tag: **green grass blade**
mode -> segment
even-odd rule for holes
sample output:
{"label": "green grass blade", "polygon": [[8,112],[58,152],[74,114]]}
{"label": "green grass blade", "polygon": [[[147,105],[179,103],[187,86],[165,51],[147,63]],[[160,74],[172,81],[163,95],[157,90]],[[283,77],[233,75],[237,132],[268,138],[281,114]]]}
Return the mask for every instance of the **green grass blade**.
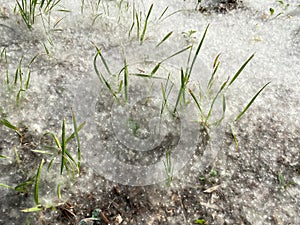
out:
{"label": "green grass blade", "polygon": [[103,82],[113,96],[117,99],[117,97],[111,86],[100,71],[98,69],[96,64],[98,55],[100,55],[101,58],[100,52],[97,52],[94,58],[94,69],[100,81]]}
{"label": "green grass blade", "polygon": [[6,159],[7,157],[3,155],[0,154],[0,158],[2,159]]}
{"label": "green grass blade", "polygon": [[6,83],[8,86],[10,82],[9,80],[8,65],[8,60],[6,52],[6,48],[3,48],[2,53],[1,51],[0,62],[1,62],[3,58],[5,59],[6,71]]}
{"label": "green grass blade", "polygon": [[62,175],[65,164],[65,160],[66,148],[66,134],[65,130],[66,132],[65,125],[65,119],[63,119],[62,128],[61,146],[62,154],[61,161],[61,165],[60,174]]}
{"label": "green grass blade", "polygon": [[168,102],[167,103],[168,99],[168,98],[171,92],[174,85],[172,83],[171,87],[170,87],[168,92],[166,93],[168,86],[170,78],[170,74],[171,75],[169,72],[168,77],[165,85],[164,87],[162,83],[161,82],[161,87],[163,98],[163,103],[162,103],[160,115],[162,115],[165,107],[170,112],[172,111],[169,109]]}
{"label": "green grass blade", "polygon": [[[27,11],[24,7],[24,3],[22,0],[22,7],[19,2],[20,1],[16,1],[18,6],[19,10],[20,13],[22,18],[23,18],[23,20],[25,23],[28,29],[31,29],[31,25],[30,18],[27,17]],[[26,4],[25,5],[26,7]]]}
{"label": "green grass blade", "polygon": [[173,31],[169,32],[156,46],[157,48],[159,46],[164,42],[172,35]]}
{"label": "green grass blade", "polygon": [[174,116],[177,111],[177,108],[182,97],[184,90],[185,80],[184,82],[185,78],[184,73],[182,67],[181,70],[181,85],[177,98],[174,108],[173,113]]}
{"label": "green grass blade", "polygon": [[128,37],[132,36],[131,35],[131,33],[134,27],[135,23],[133,22],[128,32]]}
{"label": "green grass blade", "polygon": [[105,67],[105,68],[107,71],[109,75],[113,75],[112,74],[104,57],[102,54],[101,50],[93,43],[92,43],[96,49],[97,52],[100,57],[100,58],[102,62]]}
{"label": "green grass blade", "polygon": [[47,168],[48,173],[49,172],[51,168],[54,161],[54,158],[50,160],[52,161],[49,162],[49,164]]}
{"label": "green grass blade", "polygon": [[21,161],[20,156],[16,147],[14,147],[14,151],[17,163],[20,164],[21,164]]}
{"label": "green grass blade", "polygon": [[235,143],[236,150],[238,150],[239,146],[239,142],[238,141],[236,132],[235,128],[233,124],[230,125],[231,131],[231,133]]}
{"label": "green grass blade", "polygon": [[148,13],[145,20],[143,31],[141,35],[140,41],[143,42],[144,38],[145,38],[145,34],[147,29],[148,22],[153,6],[153,5],[152,3],[149,9]]}
{"label": "green grass blade", "polygon": [[74,130],[75,135],[77,144],[77,166],[80,172],[81,164],[81,148],[80,141],[78,133],[78,129],[76,120],[75,115],[73,111],[72,109],[72,115]]}
{"label": "green grass blade", "polygon": [[169,7],[170,6],[167,6],[158,19],[159,20],[162,18],[167,11]]}
{"label": "green grass blade", "polygon": [[12,124],[7,120],[5,119],[1,119],[0,122],[1,124],[9,128],[10,129],[14,130],[19,136],[20,137],[22,137],[22,135],[19,131],[19,128],[18,128]]}
{"label": "green grass blade", "polygon": [[215,59],[214,61],[213,68],[213,72],[207,86],[208,89],[212,89],[211,88],[213,84],[215,79],[215,75],[219,67],[220,63],[219,58],[221,54],[218,54]]}
{"label": "green grass blade", "polygon": [[28,65],[31,66],[36,59],[39,55],[40,54],[36,54],[31,60]]}
{"label": "green grass blade", "polygon": [[122,49],[124,64],[124,88],[125,102],[129,101],[128,100],[128,75],[129,77],[128,67],[125,54],[124,49]]}
{"label": "green grass blade", "polygon": [[192,90],[189,89],[189,92],[193,99],[196,104],[197,107],[201,115],[203,116],[203,112],[199,102],[197,99],[197,98],[192,91]]}
{"label": "green grass blade", "polygon": [[32,178],[28,180],[24,182],[23,182],[15,187],[14,189],[18,192],[24,193],[28,193],[29,191],[29,186],[34,183],[34,178]]}
{"label": "green grass blade", "polygon": [[44,48],[47,55],[49,56],[50,54],[49,49],[47,47],[45,43],[43,43]]}
{"label": "green grass blade", "polygon": [[224,94],[223,93],[222,100],[222,114],[221,118],[214,123],[215,126],[219,126],[225,117],[226,105],[226,99]]}
{"label": "green grass blade", "polygon": [[53,155],[53,153],[49,152],[50,151],[40,150],[30,150],[33,152],[42,154]]}
{"label": "green grass blade", "polygon": [[[75,137],[75,132],[73,132],[66,140],[66,144]],[[77,132],[78,132],[85,126],[86,122],[84,122],[80,124],[77,128]]]}
{"label": "green grass blade", "polygon": [[123,80],[120,80],[118,91],[117,93],[120,93],[122,91],[123,87]]}
{"label": "green grass blade", "polygon": [[212,113],[213,108],[215,104],[215,102],[217,99],[219,95],[223,90],[226,86],[228,82],[228,78],[222,85],[217,93],[214,98],[211,104],[210,109],[206,118],[205,124],[207,124],[208,121]]}
{"label": "green grass blade", "polygon": [[19,104],[21,95],[21,93],[25,91],[24,89],[20,89],[18,92],[17,96],[16,97],[16,105],[18,108]]}
{"label": "green grass blade", "polygon": [[160,67],[161,63],[158,63],[151,72],[150,74],[151,78],[157,71]]}
{"label": "green grass blade", "polygon": [[43,8],[45,1],[46,0],[41,0],[40,4],[40,8]]}
{"label": "green grass blade", "polygon": [[235,119],[234,121],[238,121],[249,108],[253,103],[258,96],[267,86],[268,85],[271,83],[269,82],[265,84],[254,96],[243,110]]}
{"label": "green grass blade", "polygon": [[31,75],[31,71],[29,71],[27,77],[27,79],[25,85],[25,89],[27,90],[29,86],[30,79]]}
{"label": "green grass blade", "polygon": [[160,114],[162,115],[164,110],[164,107],[167,106],[167,100],[165,90],[162,83],[161,84],[162,95],[163,97],[163,101]]}
{"label": "green grass blade", "polygon": [[219,67],[220,63],[221,62],[218,62],[215,68],[214,69],[214,70],[208,83],[208,84],[207,88],[210,89],[211,89],[211,88],[213,85],[215,79],[215,75]]}
{"label": "green grass blade", "polygon": [[1,62],[4,57],[5,59],[6,53],[6,48],[3,48],[0,55],[0,60]]}
{"label": "green grass blade", "polygon": [[254,54],[252,54],[247,60],[240,68],[236,73],[229,83],[228,87],[229,86],[237,79],[237,78],[244,69],[246,66],[251,60],[254,56]]}
{"label": "green grass blade", "polygon": [[60,149],[61,149],[61,144],[58,138],[54,133],[50,133],[50,134],[53,138],[55,142],[57,147]]}
{"label": "green grass blade", "polygon": [[61,193],[61,184],[58,184],[57,187],[57,196],[60,200],[62,198]]}
{"label": "green grass blade", "polygon": [[161,61],[160,64],[164,62],[165,61],[166,61],[171,58],[187,50],[192,48],[192,46],[187,46],[189,47],[186,47],[183,49],[169,56]]}
{"label": "green grass blade", "polygon": [[10,123],[9,121],[5,119],[1,119],[0,123],[5,126],[15,131],[18,131],[18,128]]}
{"label": "green grass blade", "polygon": [[193,67],[197,58],[199,53],[202,46],[208,30],[209,26],[209,24],[208,24],[205,30],[201,40],[197,48],[193,59],[188,73],[188,77],[190,77],[192,72]]}
{"label": "green grass blade", "polygon": [[38,205],[34,207],[21,210],[23,212],[29,213],[36,212],[43,210],[43,207],[40,205]]}
{"label": "green grass blade", "polygon": [[14,187],[1,183],[0,182],[0,187],[8,188],[9,189],[13,189],[14,191]]}
{"label": "green grass blade", "polygon": [[140,25],[139,16],[137,12],[136,11],[135,20],[136,18],[137,30],[137,39],[139,39],[140,33]]}
{"label": "green grass blade", "polygon": [[36,205],[39,205],[39,186],[41,173],[44,162],[44,159],[42,159],[39,165],[36,176],[35,180],[34,195],[34,200]]}

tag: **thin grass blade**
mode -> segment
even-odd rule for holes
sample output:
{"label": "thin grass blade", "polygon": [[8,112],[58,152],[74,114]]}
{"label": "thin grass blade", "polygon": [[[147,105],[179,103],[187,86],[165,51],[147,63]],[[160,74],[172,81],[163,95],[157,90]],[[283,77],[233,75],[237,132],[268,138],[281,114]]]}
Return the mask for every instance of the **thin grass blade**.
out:
{"label": "thin grass blade", "polygon": [[1,183],[0,182],[0,187],[8,188],[9,189],[13,189],[14,191],[14,187]]}
{"label": "thin grass blade", "polygon": [[161,63],[158,63],[151,72],[150,76],[152,77],[157,71],[160,67]]}
{"label": "thin grass blade", "polygon": [[185,51],[192,48],[192,46],[187,46],[189,47],[186,47],[183,49],[169,56],[161,61],[160,63],[162,63],[167,60]]}
{"label": "thin grass blade", "polygon": [[149,18],[153,7],[153,5],[152,3],[149,9],[148,13],[146,17],[144,26],[143,31],[141,35],[140,41],[143,42],[147,28]]}
{"label": "thin grass blade", "polygon": [[208,29],[210,25],[208,24],[205,30],[201,40],[197,48],[193,59],[188,73],[188,77],[190,77],[192,72],[193,67],[197,58],[199,53],[202,46],[207,33]]}
{"label": "thin grass blade", "polygon": [[226,86],[228,82],[228,78],[222,85],[217,93],[214,98],[211,104],[210,109],[206,118],[205,124],[207,124],[208,121],[212,113],[213,108],[215,104],[215,102],[217,99],[219,95],[223,90]]}
{"label": "thin grass blade", "polygon": [[32,186],[30,185],[34,183],[34,178],[32,178],[28,180],[24,182],[23,182],[15,187],[14,189],[18,192],[25,193],[29,192],[29,187]]}
{"label": "thin grass blade", "polygon": [[216,57],[213,64],[213,72],[207,86],[208,89],[211,89],[212,85],[213,85],[215,77],[215,75],[219,67],[220,63],[219,58],[221,54],[220,52]]}
{"label": "thin grass blade", "polygon": [[172,35],[173,31],[169,32],[156,46],[157,48],[159,46],[164,42]]}
{"label": "thin grass blade", "polygon": [[[66,140],[66,144],[70,141],[75,137],[75,132],[73,132]],[[80,124],[77,128],[77,132],[78,132],[85,126],[86,122],[84,122]]]}
{"label": "thin grass blade", "polygon": [[253,103],[258,96],[258,95],[271,83],[269,82],[265,84],[254,96],[243,110],[235,119],[234,121],[238,121],[249,108]]}
{"label": "thin grass blade", "polygon": [[113,75],[112,74],[104,57],[102,54],[101,50],[93,43],[92,43],[96,49],[99,56],[100,56],[101,60],[107,71],[109,75]]}
{"label": "thin grass blade", "polygon": [[[53,133],[48,133],[51,135],[55,142],[57,147],[60,149],[61,149],[61,144],[57,136]],[[47,132],[46,134],[48,134]]]}
{"label": "thin grass blade", "polygon": [[9,121],[5,119],[1,119],[0,123],[5,126],[15,131],[18,131],[18,128],[10,123]]}
{"label": "thin grass blade", "polygon": [[44,162],[45,162],[44,159],[42,159],[39,165],[35,179],[34,195],[34,200],[36,205],[39,205],[39,186],[41,173]]}
{"label": "thin grass blade", "polygon": [[224,94],[223,93],[222,100],[222,114],[221,118],[214,123],[215,126],[219,126],[225,117],[226,105],[226,99]]}
{"label": "thin grass blade", "polygon": [[192,91],[192,90],[189,89],[189,92],[193,99],[196,104],[197,107],[201,115],[203,116],[203,112],[199,102],[197,99],[197,98]]}
{"label": "thin grass blade", "polygon": [[65,119],[63,119],[62,130],[61,145],[62,154],[61,161],[61,165],[60,174],[62,175],[65,164],[65,160],[66,148],[66,134],[65,130],[66,132],[65,125]]}
{"label": "thin grass blade", "polygon": [[185,76],[184,75],[183,68],[181,68],[181,85],[177,98],[173,112],[173,114],[174,116],[177,111],[177,108],[182,97],[182,95],[184,91],[184,82],[185,84],[184,79],[186,78],[184,78]]}
{"label": "thin grass blade", "polygon": [[38,205],[34,207],[21,210],[22,212],[29,213],[41,211],[43,210],[43,207],[40,205]]}
{"label": "thin grass blade", "polygon": [[98,51],[94,58],[94,69],[100,81],[103,82],[113,96],[117,99],[117,97],[111,86],[100,71],[98,69],[96,64],[97,58],[99,54],[99,53]]}
{"label": "thin grass blade", "polygon": [[124,68],[124,79],[123,77],[124,83],[124,88],[125,102],[129,101],[128,100],[128,75],[129,77],[128,67],[127,63],[124,49],[122,49],[123,56]]}
{"label": "thin grass blade", "polygon": [[74,130],[75,135],[77,144],[77,166],[80,171],[81,165],[81,146],[79,137],[78,133],[78,129],[75,115],[73,109],[72,111],[72,115]]}
{"label": "thin grass blade", "polygon": [[0,158],[2,159],[6,159],[7,157],[3,155],[0,154]]}
{"label": "thin grass blade", "polygon": [[238,77],[244,69],[249,62],[251,61],[254,56],[254,54],[252,54],[247,60],[240,68],[236,73],[229,83],[228,86],[230,86]]}
{"label": "thin grass blade", "polygon": [[167,6],[162,13],[158,19],[159,20],[162,18],[167,11],[169,7],[170,6]]}

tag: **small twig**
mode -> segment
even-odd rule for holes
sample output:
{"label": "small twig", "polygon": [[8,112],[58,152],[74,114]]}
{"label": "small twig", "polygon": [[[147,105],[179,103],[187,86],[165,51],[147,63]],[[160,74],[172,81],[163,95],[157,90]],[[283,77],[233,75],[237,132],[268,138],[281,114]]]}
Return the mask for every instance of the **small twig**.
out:
{"label": "small twig", "polygon": [[108,219],[103,212],[100,212],[100,216],[103,220],[105,223],[109,224],[110,223]]}

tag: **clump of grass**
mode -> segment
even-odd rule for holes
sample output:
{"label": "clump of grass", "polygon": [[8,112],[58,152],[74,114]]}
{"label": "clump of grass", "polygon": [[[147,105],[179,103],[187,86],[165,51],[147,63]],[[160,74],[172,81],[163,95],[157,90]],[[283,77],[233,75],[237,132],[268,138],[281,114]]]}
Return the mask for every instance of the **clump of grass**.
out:
{"label": "clump of grass", "polygon": [[[67,170],[68,173],[73,175],[74,176],[77,170],[78,175],[80,173],[81,161],[81,149],[79,136],[78,132],[84,127],[85,123],[85,122],[81,123],[78,127],[77,124],[76,120],[73,110],[72,112],[72,116],[74,132],[70,135],[66,137],[66,121],[67,120],[63,119],[61,131],[61,139],[59,139],[57,135],[51,132],[47,133],[46,134],[46,135],[50,135],[53,139],[56,145],[57,151],[57,153],[61,155],[60,171],[60,175],[62,175],[64,170]],[[74,159],[67,147],[69,142],[74,138],[76,139],[77,145],[77,160]],[[51,164],[48,169],[48,171],[51,167]]]}
{"label": "clump of grass", "polygon": [[[142,21],[142,12],[137,12],[134,6],[133,9],[133,21],[128,33],[129,37],[130,37],[134,27],[136,26],[136,34],[137,38],[141,44],[142,44],[145,38],[145,36],[147,29],[149,21],[150,16],[153,8],[153,4],[152,3],[148,11],[144,21]],[[143,26],[142,28],[142,24],[143,22]]]}
{"label": "clump of grass", "polygon": [[17,5],[20,13],[23,19],[23,20],[28,28],[29,29],[31,29],[33,24],[34,24],[36,15],[36,10],[38,2],[37,0],[22,0],[21,2],[17,0]]}
{"label": "clump of grass", "polygon": [[[61,0],[42,0],[38,2],[37,0],[17,0],[16,3],[17,3],[17,7],[22,17],[22,18],[28,29],[32,29],[35,22],[37,16],[41,16],[46,15],[50,16],[51,11],[56,7]],[[68,12],[68,10],[66,10],[60,9],[60,11]],[[50,19],[50,17],[48,21],[49,23]],[[58,24],[56,22],[56,24],[54,27]],[[16,7],[15,10],[16,12]]]}
{"label": "clump of grass", "polygon": [[[225,81],[223,81],[217,92],[213,95],[213,87],[217,81],[216,74],[220,64],[219,58],[221,54],[218,54],[214,60],[213,69],[210,79],[207,85],[207,93],[204,93],[200,88],[200,93],[198,97],[190,88],[188,90],[199,112],[200,123],[205,127],[208,128],[212,126],[219,126],[225,117],[226,107],[226,92],[232,85],[237,79],[250,61],[251,61],[255,54],[252,54],[243,64],[234,75],[232,78],[228,77]],[[182,96],[185,91],[187,83],[192,72],[193,66],[197,58],[202,45],[209,26],[207,26],[193,58],[191,65],[187,67],[185,75],[181,69],[181,90],[178,95],[178,100]],[[259,95],[267,86],[270,82],[266,83],[254,96],[244,108],[236,117],[234,120],[234,122],[238,121],[246,112],[256,99]],[[216,102],[221,96],[222,102],[222,114],[219,119],[215,120],[216,121],[211,121],[211,119]],[[202,104],[203,96],[207,95],[212,95],[213,97],[211,98],[207,113],[205,111]]]}
{"label": "clump of grass", "polygon": [[22,64],[23,56],[20,60],[20,61],[15,73],[14,84],[15,88],[17,85],[19,79],[19,89],[17,93],[16,100],[16,105],[19,106],[20,96],[21,98],[21,93],[26,91],[28,89],[30,80],[31,72],[31,70],[28,70],[27,77],[24,84],[23,80],[23,76],[24,74],[22,70]]}
{"label": "clump of grass", "polygon": [[[53,172],[56,170],[52,170],[53,164],[57,165],[57,160],[61,159],[60,164],[60,168],[58,176],[64,177],[67,176],[67,177],[71,176],[72,180],[75,178],[75,174],[80,174],[81,168],[81,147],[80,143],[79,132],[84,126],[85,122],[81,123],[78,127],[74,112],[72,111],[72,117],[73,127],[74,131],[69,135],[67,135],[66,128],[66,121],[67,120],[63,119],[61,130],[61,136],[60,138],[52,132],[45,133],[45,136],[50,135],[54,142],[56,146],[54,147],[49,147],[49,150],[31,150],[34,152],[41,155],[42,159],[37,167],[35,175],[15,186],[0,183],[0,187],[8,188],[17,191],[17,192],[28,193],[32,191],[33,196],[35,205],[33,207],[20,210],[26,212],[34,212],[43,210],[49,208],[54,208],[54,205],[43,205],[40,194],[40,186],[44,183],[47,175],[53,176]],[[19,128],[18,128],[5,119],[2,119],[0,122],[5,126],[16,132],[20,136]],[[69,142],[74,139],[75,139],[77,146],[77,158],[73,156],[69,148]],[[61,186],[63,185],[60,181],[56,186],[55,190],[53,190],[56,194],[58,199],[62,199]],[[19,160],[21,165],[21,160],[18,156],[17,152],[15,149],[17,161]],[[2,159],[8,158],[7,157],[0,155]],[[67,174],[63,172],[67,170]],[[47,169],[42,169],[46,166]]]}
{"label": "clump of grass", "polygon": [[21,99],[21,94],[28,90],[30,84],[31,74],[31,66],[33,62],[34,62],[38,55],[34,56],[31,60],[27,66],[26,71],[24,71],[23,62],[23,55],[21,58],[16,69],[14,74],[13,79],[10,77],[8,69],[8,59],[6,55],[6,51],[4,48],[1,55],[1,59],[4,58],[5,60],[6,68],[6,72],[5,85],[10,93],[16,91],[16,95],[15,102],[17,107],[18,107]]}
{"label": "clump of grass", "polygon": [[[100,82],[104,84],[106,89],[111,93],[115,100],[119,102],[122,100],[118,96],[123,90],[125,103],[128,99],[129,77],[132,76],[136,76],[141,77],[147,79],[165,79],[165,78],[157,76],[156,75],[162,64],[166,61],[192,48],[188,46],[176,52],[156,63],[152,70],[147,73],[146,72],[140,73],[130,73],[128,66],[129,66],[127,62],[124,49],[122,50],[123,54],[123,59],[124,65],[117,74],[112,73],[104,56],[99,48],[92,42],[96,49],[96,53],[93,61],[94,69]],[[106,76],[99,70],[97,64],[97,60],[99,57],[105,69]],[[120,75],[123,71],[123,79],[120,79]],[[116,80],[117,86],[113,82]]]}
{"label": "clump of grass", "polygon": [[189,84],[190,77],[192,73],[193,68],[200,51],[204,41],[209,25],[208,25],[205,30],[201,40],[197,48],[194,56],[190,65],[189,66],[192,49],[191,47],[190,49],[190,53],[188,59],[187,66],[184,72],[183,68],[182,67],[180,72],[181,78],[181,84],[179,92],[177,98],[176,103],[174,107],[173,113],[174,115],[177,111],[177,108],[181,102],[182,103],[185,104],[185,93],[188,82]]}

